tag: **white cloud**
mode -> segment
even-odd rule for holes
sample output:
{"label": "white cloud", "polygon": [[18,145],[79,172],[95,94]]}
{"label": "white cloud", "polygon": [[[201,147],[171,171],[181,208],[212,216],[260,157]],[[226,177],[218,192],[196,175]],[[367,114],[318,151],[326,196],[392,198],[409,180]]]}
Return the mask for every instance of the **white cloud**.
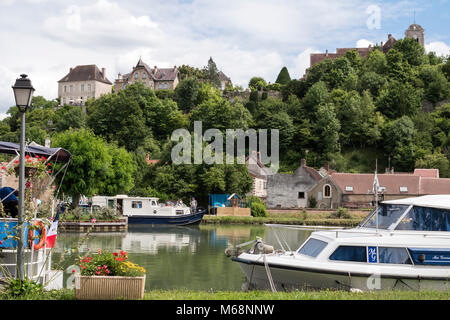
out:
{"label": "white cloud", "polygon": [[79,5],[72,5],[68,7],[58,16],[53,16],[46,19],[43,24],[43,32],[50,37],[76,47],[82,46],[101,47],[105,48],[134,46],[143,44],[148,45],[153,45],[162,40],[164,35],[155,22],[145,15],[141,16],[135,16],[115,2],[110,2],[106,0],[98,0],[97,2],[83,6]]}
{"label": "white cloud", "polygon": [[443,42],[432,42],[424,45],[427,52],[431,52],[431,51],[435,52],[438,56],[446,56],[450,55],[450,46]]}
{"label": "white cloud", "polygon": [[294,64],[295,71],[291,73],[291,78],[302,78],[306,71],[306,69],[310,67],[310,54],[313,53],[318,52],[318,49],[308,48],[294,58]]}
{"label": "white cloud", "polygon": [[361,40],[358,40],[356,44],[356,48],[366,48],[370,46],[368,45],[374,46],[374,43],[368,40],[364,39],[359,39]]}

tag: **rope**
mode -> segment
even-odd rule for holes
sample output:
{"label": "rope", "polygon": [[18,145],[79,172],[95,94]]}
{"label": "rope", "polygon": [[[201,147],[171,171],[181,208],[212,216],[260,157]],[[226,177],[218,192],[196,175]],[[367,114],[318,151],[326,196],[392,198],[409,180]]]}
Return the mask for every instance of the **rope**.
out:
{"label": "rope", "polygon": [[266,272],[269,282],[271,289],[272,292],[277,292],[271,274],[270,269],[267,262],[266,255],[267,254],[263,254],[264,260],[264,264]]}

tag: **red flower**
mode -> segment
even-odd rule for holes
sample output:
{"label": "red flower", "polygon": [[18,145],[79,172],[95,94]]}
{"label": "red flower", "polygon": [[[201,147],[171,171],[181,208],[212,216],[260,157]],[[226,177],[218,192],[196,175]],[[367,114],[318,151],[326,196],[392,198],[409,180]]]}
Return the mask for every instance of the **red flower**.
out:
{"label": "red flower", "polygon": [[53,171],[49,170],[48,169],[48,173],[51,173]]}
{"label": "red flower", "polygon": [[28,159],[31,157],[28,155],[26,155],[25,158]]}
{"label": "red flower", "polygon": [[115,252],[112,254],[117,257],[119,255],[117,254],[119,253]]}
{"label": "red flower", "polygon": [[6,167],[4,166],[3,165],[1,169],[6,170]]}
{"label": "red flower", "polygon": [[73,268],[72,273],[75,273],[76,271],[76,269],[74,269]]}
{"label": "red flower", "polygon": [[47,166],[51,166],[52,164],[51,163],[47,163]]}

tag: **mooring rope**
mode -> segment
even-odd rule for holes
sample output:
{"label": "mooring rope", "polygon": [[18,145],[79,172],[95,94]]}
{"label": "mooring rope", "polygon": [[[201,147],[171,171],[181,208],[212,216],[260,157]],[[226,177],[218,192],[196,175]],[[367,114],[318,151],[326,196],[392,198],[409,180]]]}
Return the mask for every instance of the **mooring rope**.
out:
{"label": "mooring rope", "polygon": [[269,282],[272,292],[277,292],[271,274],[270,269],[267,262],[266,255],[267,254],[263,254],[265,268],[266,272]]}

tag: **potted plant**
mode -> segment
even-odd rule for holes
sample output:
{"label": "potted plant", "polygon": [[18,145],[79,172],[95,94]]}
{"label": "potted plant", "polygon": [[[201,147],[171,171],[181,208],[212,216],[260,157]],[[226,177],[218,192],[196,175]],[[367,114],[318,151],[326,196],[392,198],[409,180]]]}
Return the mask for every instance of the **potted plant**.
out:
{"label": "potted plant", "polygon": [[87,254],[79,259],[80,274],[75,274],[75,298],[85,300],[121,299],[143,299],[146,275],[146,270],[142,267],[129,261],[127,252],[121,250],[119,253],[115,252],[103,252],[100,248],[97,254]]}

